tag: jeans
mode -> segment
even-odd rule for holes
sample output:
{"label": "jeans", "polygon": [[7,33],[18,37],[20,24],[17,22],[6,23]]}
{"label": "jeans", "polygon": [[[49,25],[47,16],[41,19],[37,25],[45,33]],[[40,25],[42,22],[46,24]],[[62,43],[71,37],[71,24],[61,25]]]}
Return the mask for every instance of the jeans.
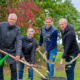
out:
{"label": "jeans", "polygon": [[[66,76],[67,74],[67,80],[74,80],[74,70],[76,62],[76,59],[73,63],[65,66]],[[66,58],[65,59],[66,62],[69,62],[73,59],[70,57]]]}
{"label": "jeans", "polygon": [[[14,64],[10,64],[11,76],[11,80],[17,80],[17,72],[16,67],[16,63],[12,63]],[[3,74],[3,70],[4,62],[0,67],[0,80],[4,80]]]}
{"label": "jeans", "polygon": [[[23,75],[24,65],[23,63],[19,62],[18,67],[19,68],[18,73],[19,74],[18,77],[19,75],[19,80],[22,80],[23,79]],[[28,75],[28,79],[33,80],[33,69],[32,68],[28,68],[28,72],[29,74]]]}
{"label": "jeans", "polygon": [[[47,58],[47,60],[52,60],[54,62],[57,54],[58,48],[57,48],[50,50],[49,53],[46,54]],[[46,62],[46,64],[48,72],[48,76],[54,76],[54,64],[51,64]]]}

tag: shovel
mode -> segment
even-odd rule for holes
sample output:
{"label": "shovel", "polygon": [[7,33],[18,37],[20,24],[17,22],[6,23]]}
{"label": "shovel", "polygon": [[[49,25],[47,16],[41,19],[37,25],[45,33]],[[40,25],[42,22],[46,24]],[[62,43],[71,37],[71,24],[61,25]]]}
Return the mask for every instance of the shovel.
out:
{"label": "shovel", "polygon": [[[45,59],[47,63],[53,64],[55,63],[51,60],[47,60],[45,56],[44,60]],[[43,57],[43,55],[40,51],[40,50],[37,51],[40,53]]]}
{"label": "shovel", "polygon": [[56,69],[57,72],[59,72],[63,71],[62,63],[62,59],[60,63],[60,64]]}
{"label": "shovel", "polygon": [[60,63],[59,67],[56,68],[56,71],[59,72],[63,71],[63,67],[62,66],[68,65],[73,63],[71,62],[73,62],[78,58],[80,57],[78,56],[76,57],[69,62],[62,63],[62,60]]}
{"label": "shovel", "polygon": [[28,67],[33,67],[37,68],[42,69],[41,67],[35,65],[31,66],[25,59],[25,61],[28,65]]}
{"label": "shovel", "polygon": [[72,64],[72,62],[73,62],[78,58],[80,57],[78,56],[76,57],[69,62],[66,62],[61,64],[59,64],[63,66],[64,65]]}
{"label": "shovel", "polygon": [[[47,78],[41,74],[38,70],[31,66],[28,62],[24,62],[23,60],[19,60],[20,62],[27,65],[32,67],[36,72],[44,78]],[[8,53],[2,50],[0,50],[0,52],[5,53],[3,54],[8,54]],[[10,54],[9,55],[9,56],[15,59],[15,57]]]}

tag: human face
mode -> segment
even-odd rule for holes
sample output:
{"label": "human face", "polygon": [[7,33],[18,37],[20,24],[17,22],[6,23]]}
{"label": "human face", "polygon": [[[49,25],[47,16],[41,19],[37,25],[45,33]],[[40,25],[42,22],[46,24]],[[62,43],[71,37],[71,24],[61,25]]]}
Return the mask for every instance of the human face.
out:
{"label": "human face", "polygon": [[10,26],[16,25],[15,24],[17,20],[16,21],[16,16],[15,15],[11,15],[9,19],[8,17],[8,22]]}
{"label": "human face", "polygon": [[50,28],[51,24],[52,26],[52,21],[50,19],[46,19],[44,22],[45,25],[47,29]]}
{"label": "human face", "polygon": [[67,22],[66,24],[64,20],[60,20],[62,21],[59,21],[59,26],[62,31],[64,31],[67,26]]}
{"label": "human face", "polygon": [[29,39],[33,38],[34,33],[33,32],[29,32],[28,31],[27,36]]}

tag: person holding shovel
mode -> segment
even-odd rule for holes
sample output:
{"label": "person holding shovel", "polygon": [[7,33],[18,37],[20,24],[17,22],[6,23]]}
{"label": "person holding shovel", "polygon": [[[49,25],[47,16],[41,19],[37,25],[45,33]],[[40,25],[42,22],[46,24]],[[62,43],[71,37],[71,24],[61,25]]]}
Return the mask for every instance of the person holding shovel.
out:
{"label": "person holding shovel", "polygon": [[[55,58],[57,54],[58,49],[57,46],[57,41],[58,33],[57,29],[53,26],[52,25],[53,22],[51,17],[46,17],[44,23],[46,25],[42,26],[41,31],[39,42],[39,47],[36,49],[37,51],[41,49],[42,44],[44,43],[44,51],[43,58],[45,58],[46,56],[47,60],[52,60],[54,63],[55,59]],[[54,64],[47,63],[48,76],[54,76]]]}
{"label": "person holding shovel", "polygon": [[[25,61],[29,62],[32,67],[33,65],[35,60],[35,56],[36,46],[37,45],[36,41],[33,37],[35,32],[33,28],[29,28],[27,31],[27,32],[26,36],[23,36],[22,39],[22,53],[21,58],[24,62]],[[19,67],[18,73],[19,73],[18,77],[19,75],[19,79],[17,80],[22,80],[23,78],[23,74],[24,64],[20,62],[19,61],[18,69]],[[28,79],[33,80],[33,69],[32,68],[28,68]]]}
{"label": "person holding shovel", "polygon": [[[22,43],[20,35],[20,29],[16,24],[17,19],[17,15],[14,13],[10,13],[12,14],[9,14],[8,18],[8,22],[0,22],[0,49],[16,57],[14,58],[16,59],[10,58],[12,57],[7,57],[6,60],[7,64],[10,65],[11,75],[11,80],[17,80],[17,75],[16,64],[16,60],[18,62],[20,58],[21,49],[22,47]],[[0,80],[4,80],[3,74],[3,70],[4,62],[0,67]],[[0,53],[0,58],[2,59],[5,55],[2,53]]]}
{"label": "person holding shovel", "polygon": [[[59,20],[59,24],[60,30],[62,34],[62,42],[64,51],[61,59],[61,61],[62,63],[65,58],[65,62],[69,62],[75,57],[78,55],[80,58],[80,54],[77,53],[79,53],[79,49],[76,39],[76,35],[72,26],[70,25],[68,25],[67,20],[64,18],[63,18]],[[75,60],[72,64],[68,65],[65,66],[66,76],[67,74],[67,80],[74,80],[74,70],[76,62]]]}

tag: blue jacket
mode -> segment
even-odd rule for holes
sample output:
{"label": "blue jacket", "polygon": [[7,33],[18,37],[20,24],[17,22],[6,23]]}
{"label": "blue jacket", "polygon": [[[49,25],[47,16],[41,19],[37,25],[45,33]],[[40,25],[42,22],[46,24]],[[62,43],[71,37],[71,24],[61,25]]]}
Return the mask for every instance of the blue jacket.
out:
{"label": "blue jacket", "polygon": [[54,26],[50,25],[52,26],[48,29],[47,30],[45,24],[43,27],[42,25],[41,32],[39,42],[39,46],[42,46],[42,43],[44,43],[44,49],[48,52],[52,49],[56,48],[57,46],[57,38],[58,34],[57,30]]}

